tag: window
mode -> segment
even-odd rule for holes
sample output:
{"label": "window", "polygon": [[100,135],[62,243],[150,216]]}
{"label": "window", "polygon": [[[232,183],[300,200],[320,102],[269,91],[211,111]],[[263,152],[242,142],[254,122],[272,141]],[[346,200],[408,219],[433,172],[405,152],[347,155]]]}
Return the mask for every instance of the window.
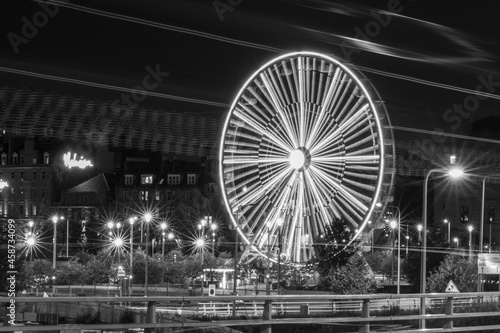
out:
{"label": "window", "polygon": [[127,200],[130,199],[130,191],[126,190],[125,189],[122,193],[122,198],[123,200]]}
{"label": "window", "polygon": [[36,204],[32,204],[31,209],[32,207],[31,212],[32,216],[36,216],[37,214],[37,208]]}
{"label": "window", "polygon": [[7,157],[6,153],[2,153],[1,156],[1,163],[2,165],[6,165],[7,163]]}
{"label": "window", "polygon": [[140,191],[140,196],[142,201],[147,201],[149,196],[149,192],[147,191]]}
{"label": "window", "polygon": [[37,178],[37,171],[33,171],[32,174],[32,180],[36,180]]}
{"label": "window", "polygon": [[166,200],[172,200],[172,192],[171,190],[167,190],[166,193]]}
{"label": "window", "polygon": [[187,177],[187,184],[195,184],[196,182],[196,175],[194,174],[188,174]]}
{"label": "window", "polygon": [[32,187],[31,190],[31,197],[32,199],[36,199],[37,197],[37,191],[36,187]]}
{"label": "window", "polygon": [[125,185],[132,185],[133,183],[133,175],[125,175]]}
{"label": "window", "polygon": [[153,182],[153,175],[141,175],[141,184],[152,184]]}
{"label": "window", "polygon": [[156,190],[155,193],[155,200],[158,201],[160,200],[160,191]]}
{"label": "window", "polygon": [[180,184],[180,175],[178,174],[169,174],[167,178],[167,183],[170,184]]}
{"label": "window", "polygon": [[24,189],[22,186],[19,191],[19,198],[23,198],[24,196]]}
{"label": "window", "polygon": [[24,206],[25,205],[21,204],[19,206],[19,214],[20,216],[24,216],[26,215],[24,211]]}
{"label": "window", "polygon": [[11,171],[11,180],[15,180],[15,172],[13,171]]}
{"label": "window", "polygon": [[41,190],[41,198],[44,199],[45,197],[45,187],[42,187]]}
{"label": "window", "polygon": [[44,152],[43,156],[44,160],[44,164],[49,164],[49,154],[48,152]]}
{"label": "window", "polygon": [[190,215],[190,207],[184,207],[184,215],[185,217],[189,217]]}
{"label": "window", "polygon": [[13,164],[18,164],[18,155],[17,153],[13,153]]}
{"label": "window", "polygon": [[192,201],[192,191],[185,191],[184,194],[184,200],[187,201]]}
{"label": "window", "polygon": [[41,172],[41,180],[45,180],[46,178],[46,172],[47,171],[43,170]]}
{"label": "window", "polygon": [[24,164],[24,155],[20,155],[20,164]]}
{"label": "window", "polygon": [[15,194],[15,189],[16,188],[12,187],[10,189],[10,198],[13,198]]}
{"label": "window", "polygon": [[468,207],[466,206],[461,206],[460,209],[460,222],[463,223],[468,223],[469,219]]}
{"label": "window", "polygon": [[24,171],[21,170],[20,173],[20,180],[23,181],[24,181]]}
{"label": "window", "polygon": [[35,153],[32,158],[33,158],[33,164],[37,164],[37,156]]}

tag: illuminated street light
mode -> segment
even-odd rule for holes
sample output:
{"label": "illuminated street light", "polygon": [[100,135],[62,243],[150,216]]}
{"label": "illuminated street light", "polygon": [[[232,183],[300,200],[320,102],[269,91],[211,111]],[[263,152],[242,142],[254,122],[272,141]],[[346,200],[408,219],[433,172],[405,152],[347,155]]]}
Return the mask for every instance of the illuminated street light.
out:
{"label": "illuminated street light", "polygon": [[163,222],[160,225],[160,227],[162,231],[162,258],[164,258],[165,239],[165,230],[167,227],[167,223]]}
{"label": "illuminated street light", "polygon": [[56,254],[57,236],[57,223],[60,219],[61,220],[65,218],[62,216],[53,215],[51,219],[53,223],[53,267],[52,267],[55,272],[56,266]]}
{"label": "illuminated street light", "polygon": [[451,222],[448,221],[448,219],[444,219],[443,221],[446,225],[447,224],[448,231],[447,238],[448,244],[451,244],[450,237],[452,236],[450,235],[451,229],[450,231],[451,226]]}
{"label": "illuminated street light", "polygon": [[[448,174],[450,177],[455,178],[462,176],[464,171],[454,166],[450,169],[432,169],[428,171],[424,180],[423,193],[423,212],[422,217],[423,221],[422,232],[422,242],[421,265],[421,270],[420,293],[425,294],[426,290],[427,256],[427,209],[428,185],[429,176],[433,173],[437,173]],[[425,315],[425,297],[420,298],[420,315]],[[425,319],[420,319],[420,328],[425,330]],[[452,166],[455,162],[455,156],[452,156],[450,159]]]}
{"label": "illuminated street light", "polygon": [[148,213],[147,212],[144,216],[144,220],[146,223],[146,246],[145,244],[146,251],[146,255],[145,260],[146,258],[145,269],[145,296],[148,296],[148,270],[149,262],[148,258],[149,254],[149,248],[148,250],[149,244],[149,240],[150,234],[149,229],[150,231],[149,225],[152,219],[152,214]]}
{"label": "illuminated street light", "polygon": [[130,270],[129,289],[129,296],[131,296],[133,284],[132,283],[133,262],[133,225],[137,218],[138,217],[131,217],[129,218],[130,230],[130,253],[129,251],[130,257]]}
{"label": "illuminated street light", "polygon": [[418,238],[419,244],[422,240],[422,233],[421,233],[423,228],[422,224],[418,224],[417,226],[418,234]]}
{"label": "illuminated street light", "polygon": [[473,227],[474,226],[470,225],[467,227],[469,234],[469,260],[472,261],[472,235]]}

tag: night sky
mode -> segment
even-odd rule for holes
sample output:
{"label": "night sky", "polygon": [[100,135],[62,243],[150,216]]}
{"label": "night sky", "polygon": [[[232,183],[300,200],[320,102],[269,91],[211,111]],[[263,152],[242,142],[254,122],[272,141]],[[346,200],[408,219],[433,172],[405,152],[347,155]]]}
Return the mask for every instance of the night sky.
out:
{"label": "night sky", "polygon": [[[433,130],[439,128],[451,134],[466,134],[469,122],[500,113],[500,74],[498,33],[500,24],[496,1],[352,1],[300,0],[254,1],[247,0],[105,1],[76,0],[59,2],[59,7],[47,6],[45,1],[2,0],[0,63],[1,84],[111,101],[121,97],[122,90],[144,85],[144,77],[152,71],[160,72],[158,85],[151,84],[150,94],[138,105],[183,113],[222,116],[247,78],[263,64],[284,53],[296,51],[317,51],[339,58],[359,68],[376,87],[385,102],[398,137],[415,135],[410,131],[396,128]],[[492,94],[479,100],[473,96],[479,84],[482,92]],[[455,111],[452,107],[467,103],[472,111]]]}

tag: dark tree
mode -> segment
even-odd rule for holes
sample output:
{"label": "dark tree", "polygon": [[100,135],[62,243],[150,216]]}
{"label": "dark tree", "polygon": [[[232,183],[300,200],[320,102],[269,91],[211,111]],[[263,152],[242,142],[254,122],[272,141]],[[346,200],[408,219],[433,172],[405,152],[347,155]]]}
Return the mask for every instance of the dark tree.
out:
{"label": "dark tree", "polygon": [[321,276],[325,276],[331,273],[332,269],[346,264],[351,256],[358,251],[359,241],[353,240],[354,232],[342,218],[333,222],[330,227],[326,229],[326,233],[320,236],[316,239],[314,248],[315,252],[315,256],[311,261],[312,264],[316,265],[318,271]]}

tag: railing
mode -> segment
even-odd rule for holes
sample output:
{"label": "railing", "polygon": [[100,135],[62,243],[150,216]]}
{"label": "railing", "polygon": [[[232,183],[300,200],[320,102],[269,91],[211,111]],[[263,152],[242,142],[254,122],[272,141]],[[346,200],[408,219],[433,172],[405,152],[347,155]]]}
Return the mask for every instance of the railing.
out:
{"label": "railing", "polygon": [[[393,326],[404,327],[400,332],[467,332],[491,330],[500,331],[499,304],[500,292],[474,293],[406,294],[402,295],[388,294],[358,295],[305,295],[209,296],[169,297],[160,296],[150,297],[18,297],[14,298],[0,297],[0,302],[9,305],[14,304],[14,313],[24,304],[34,308],[42,304],[60,306],[61,316],[73,305],[77,307],[98,306],[103,310],[132,308],[140,312],[142,308],[146,313],[135,317],[135,323],[110,323],[116,320],[116,315],[106,315],[101,319],[108,323],[94,324],[69,324],[29,326],[0,326],[0,332],[17,331],[38,331],[99,330],[126,330],[142,328],[147,332],[158,330],[166,332],[170,329],[209,329],[244,326],[260,326],[270,333],[273,325],[300,324],[345,324],[358,325],[359,332],[371,332],[370,327],[377,326],[377,332],[383,332],[382,327],[386,327],[386,332],[394,330]],[[460,327],[454,327],[454,320],[466,318],[482,318],[485,317],[497,318],[497,322],[491,325]],[[496,306],[494,311],[490,310],[457,314],[453,312],[466,304],[484,304],[488,302]],[[412,311],[384,314],[384,306],[398,307],[402,304],[414,304]],[[322,304],[323,317],[311,317],[310,309]],[[433,323],[442,321],[442,327],[422,329],[416,323]],[[217,317],[211,316],[207,305],[218,308],[222,303],[225,310],[217,313]],[[418,308],[421,297],[426,300],[427,314],[422,315]],[[204,321],[185,318],[187,314],[197,313],[202,317],[205,305]],[[249,317],[258,316],[261,318],[240,319],[242,308],[246,308]],[[430,309],[443,308],[442,313],[430,313]],[[7,306],[7,316],[13,311]],[[323,307],[329,303],[329,309]],[[408,322],[414,322],[410,328]],[[349,304],[349,308],[345,308],[345,304]]]}

